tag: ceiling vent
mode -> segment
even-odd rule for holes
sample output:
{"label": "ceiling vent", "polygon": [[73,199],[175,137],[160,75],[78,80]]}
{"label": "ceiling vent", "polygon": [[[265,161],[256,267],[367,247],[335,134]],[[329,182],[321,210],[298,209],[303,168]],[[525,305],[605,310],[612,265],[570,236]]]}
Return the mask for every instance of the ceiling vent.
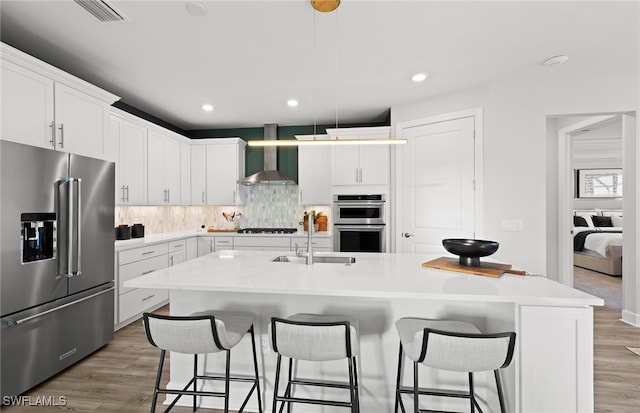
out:
{"label": "ceiling vent", "polygon": [[73,0],[100,21],[103,22],[110,22],[127,21],[128,19],[113,6],[104,0]]}

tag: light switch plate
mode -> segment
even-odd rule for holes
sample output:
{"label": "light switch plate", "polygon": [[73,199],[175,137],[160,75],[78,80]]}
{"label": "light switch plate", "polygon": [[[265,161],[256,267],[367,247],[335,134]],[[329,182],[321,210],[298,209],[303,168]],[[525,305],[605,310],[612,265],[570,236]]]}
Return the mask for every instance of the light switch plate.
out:
{"label": "light switch plate", "polygon": [[522,231],[523,229],[523,223],[522,219],[502,219],[501,224],[501,229],[504,231]]}

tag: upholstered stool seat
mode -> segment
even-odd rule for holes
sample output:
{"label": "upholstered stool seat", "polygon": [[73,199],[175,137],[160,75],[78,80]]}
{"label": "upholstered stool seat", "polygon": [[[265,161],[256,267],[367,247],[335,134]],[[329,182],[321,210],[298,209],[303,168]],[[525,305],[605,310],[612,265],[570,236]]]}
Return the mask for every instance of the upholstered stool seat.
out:
{"label": "upholstered stool seat", "polygon": [[[424,395],[469,398],[471,412],[482,411],[476,399],[473,388],[473,372],[494,371],[501,412],[505,412],[504,400],[498,370],[509,365],[512,359],[515,343],[515,333],[511,332],[492,334],[484,334],[473,324],[455,320],[437,320],[406,317],[399,319],[396,324],[400,340],[400,346],[396,390],[395,413],[399,407],[405,412],[401,394],[413,394],[414,413],[422,412],[419,408],[419,396]],[[468,373],[469,392],[420,389],[418,383],[418,364],[442,370]],[[414,363],[414,382],[412,387],[404,387],[401,383],[404,354]]]}
{"label": "upholstered stool seat", "polygon": [[[274,387],[273,413],[277,410],[278,401],[282,403],[281,411],[285,403],[290,409],[291,403],[297,403],[316,404],[349,408],[354,412],[359,412],[359,395],[356,360],[358,353],[359,342],[357,320],[347,316],[322,315],[318,314],[298,314],[285,318],[272,318],[270,325],[271,341],[274,352],[278,354]],[[301,360],[315,362],[340,360],[347,359],[349,380],[347,384],[320,380],[293,378],[293,360]],[[293,394],[293,389],[296,385],[340,388],[349,390],[349,402],[323,399],[296,398]],[[283,395],[278,394],[282,356],[289,358],[288,376],[287,385]]]}
{"label": "upholstered stool seat", "polygon": [[[239,411],[242,412],[253,392],[257,391],[258,409],[262,413],[262,407],[253,324],[256,318],[255,314],[242,311],[224,311],[220,310],[195,313],[189,316],[166,316],[147,313],[143,314],[145,328],[148,340],[152,345],[161,349],[161,354],[154,392],[151,412],[155,411],[158,394],[174,394],[178,395],[164,412],[169,411],[177,402],[182,395],[193,395],[193,410],[196,411],[196,396],[222,397],[224,401],[224,412],[229,413],[229,385],[231,381],[253,383]],[[193,376],[183,389],[160,389],[160,382],[166,351],[194,355]],[[254,377],[239,377],[230,375],[230,359],[231,349],[237,345],[248,332],[251,336],[254,367]],[[197,374],[198,354],[218,353],[226,351],[226,365],[224,375]],[[224,392],[197,391],[198,380],[213,380],[224,381]],[[192,390],[187,389],[192,386]]]}

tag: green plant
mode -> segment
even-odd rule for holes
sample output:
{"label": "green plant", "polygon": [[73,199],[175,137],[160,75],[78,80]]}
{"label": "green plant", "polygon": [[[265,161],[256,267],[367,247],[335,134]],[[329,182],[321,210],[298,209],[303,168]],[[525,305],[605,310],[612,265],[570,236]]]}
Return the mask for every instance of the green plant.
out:
{"label": "green plant", "polygon": [[315,212],[317,211],[314,210],[310,210],[312,211],[304,211],[304,218],[306,219],[308,218],[309,214],[313,214],[313,220],[316,221],[319,217],[323,215],[322,211]]}

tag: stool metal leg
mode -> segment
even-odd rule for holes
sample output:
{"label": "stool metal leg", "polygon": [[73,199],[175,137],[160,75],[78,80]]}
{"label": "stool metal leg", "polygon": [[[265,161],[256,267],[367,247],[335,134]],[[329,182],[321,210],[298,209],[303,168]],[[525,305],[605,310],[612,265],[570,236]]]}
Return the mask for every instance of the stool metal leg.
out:
{"label": "stool metal leg", "polygon": [[403,363],[403,350],[402,343],[400,343],[399,348],[398,366],[397,375],[396,385],[394,413],[398,413],[398,407],[400,407],[403,413],[406,413],[401,399],[401,395],[400,391]]}
{"label": "stool metal leg", "polygon": [[355,391],[356,412],[358,413],[360,412],[359,395],[359,385],[358,376],[357,361],[357,357],[353,357],[354,379],[355,387],[354,391]]}
{"label": "stool metal leg", "polygon": [[230,356],[231,352],[230,350],[226,350],[226,359],[225,376],[225,380],[224,403],[224,413],[229,413],[229,403],[230,373]]}
{"label": "stool metal leg", "polygon": [[[197,354],[194,354],[193,375],[193,392],[197,391],[197,368],[198,358]],[[194,393],[193,400],[193,412],[197,411],[196,410],[196,403],[197,397]]]}
{"label": "stool metal leg", "polygon": [[256,347],[254,331],[253,324],[249,331],[251,336],[252,346],[253,359],[254,363],[255,381],[256,389],[257,393],[258,405],[259,413],[263,412],[262,406],[262,402],[260,386],[260,379],[258,369],[258,364],[256,352]]}
{"label": "stool metal leg", "polygon": [[[286,397],[291,398],[292,396],[293,387],[292,383],[293,373],[293,359],[289,358],[288,375],[288,382],[286,390]],[[287,413],[291,413],[291,401],[287,401]]]}
{"label": "stool metal leg", "polygon": [[274,382],[274,393],[273,402],[272,413],[276,413],[277,407],[277,400],[279,381],[281,363],[281,359],[282,357],[279,353],[277,357],[276,370],[276,374]]}
{"label": "stool metal leg", "polygon": [[160,382],[162,373],[163,366],[165,358],[166,351],[165,350],[161,350],[161,352],[158,370],[156,378],[152,403],[151,409],[151,413],[155,412],[158,395],[158,391],[160,386]]}
{"label": "stool metal leg", "polygon": [[351,409],[352,413],[358,413],[357,404],[357,388],[354,381],[354,362],[353,358],[348,358],[349,380],[350,399],[351,405]]}
{"label": "stool metal leg", "polygon": [[504,401],[504,397],[502,389],[501,382],[499,375],[499,370],[494,370],[494,374],[496,383],[497,391],[499,399],[500,405],[500,409],[501,413],[506,413],[506,410]]}
{"label": "stool metal leg", "polygon": [[414,362],[414,413],[420,413],[419,406],[419,395],[418,368],[418,362]]}
{"label": "stool metal leg", "polygon": [[469,372],[468,374],[469,384],[469,391],[470,409],[471,413],[475,412],[474,396],[473,379],[473,373]]}

